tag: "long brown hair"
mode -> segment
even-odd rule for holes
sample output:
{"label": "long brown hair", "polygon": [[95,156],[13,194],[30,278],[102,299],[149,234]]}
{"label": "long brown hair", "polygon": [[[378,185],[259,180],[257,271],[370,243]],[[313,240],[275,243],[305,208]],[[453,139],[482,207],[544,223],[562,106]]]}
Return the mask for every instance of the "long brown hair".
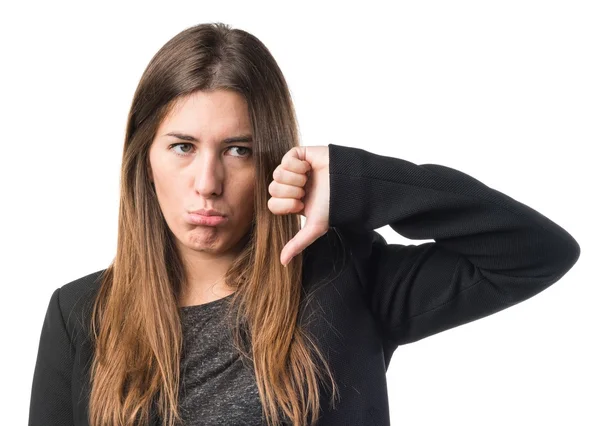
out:
{"label": "long brown hair", "polygon": [[300,215],[273,215],[267,208],[268,188],[273,172],[286,152],[299,144],[296,116],[286,81],[270,52],[255,36],[221,23],[191,26],[173,37],[153,57],[144,72],[134,95],[128,118],[123,152],[116,256],[102,276],[98,293],[93,302],[91,320],[94,354],[90,372],[91,385],[89,417],[91,426],[147,424],[154,409],[162,419],[162,424],[171,426],[181,421],[178,405],[182,335],[178,299],[185,277],[183,265],[151,184],[148,169],[148,151],[160,123],[169,113],[177,99],[199,90],[208,91],[219,89],[234,90],[245,98],[252,127],[255,174],[254,223],[242,242],[244,246],[225,276],[227,285],[236,290],[231,303],[232,319],[231,328],[235,346],[246,362],[253,367],[263,411],[269,425],[287,421],[294,425],[315,424],[319,413],[319,383],[329,376],[333,404],[338,390],[331,371],[313,339],[300,325],[299,312],[302,293],[302,255],[297,255],[285,269],[278,260],[283,247],[300,230]]}

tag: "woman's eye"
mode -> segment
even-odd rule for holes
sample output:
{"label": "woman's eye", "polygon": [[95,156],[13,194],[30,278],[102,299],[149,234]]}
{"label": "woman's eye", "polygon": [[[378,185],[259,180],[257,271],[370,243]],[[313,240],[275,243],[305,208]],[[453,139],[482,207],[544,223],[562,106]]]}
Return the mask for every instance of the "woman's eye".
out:
{"label": "woman's eye", "polygon": [[[177,143],[169,146],[169,149],[173,150],[177,156],[185,157],[188,156],[190,151],[188,148],[193,148],[193,145],[189,143]],[[227,149],[228,151],[234,149],[242,150],[242,155],[234,155],[234,157],[242,157],[240,158],[248,157],[252,151],[251,149],[246,147],[240,146],[232,146]],[[185,148],[181,151],[179,151],[174,148],[180,148],[178,147]]]}
{"label": "woman's eye", "polygon": [[174,144],[170,145],[169,149],[174,150],[175,153],[180,156],[187,156],[187,152],[189,151],[184,151],[184,153],[183,154],[174,149],[174,148],[182,146],[190,147],[192,145],[188,143],[176,143],[178,144]]}
{"label": "woman's eye", "polygon": [[239,146],[233,146],[229,148],[231,149],[235,148],[243,150],[242,151],[242,152],[246,152],[246,154],[242,154],[241,157],[244,157],[249,156],[252,151],[250,148]]}

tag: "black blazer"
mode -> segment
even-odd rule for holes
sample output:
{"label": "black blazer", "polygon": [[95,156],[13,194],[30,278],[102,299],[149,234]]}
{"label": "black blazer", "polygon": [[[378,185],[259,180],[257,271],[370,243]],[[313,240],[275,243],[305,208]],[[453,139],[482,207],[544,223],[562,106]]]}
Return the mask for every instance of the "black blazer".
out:
{"label": "black blazer", "polygon": [[[397,347],[492,314],[528,299],[559,280],[579,260],[580,246],[568,232],[538,212],[471,177],[452,168],[431,164],[417,165],[401,159],[374,154],[361,149],[330,144],[330,230],[303,252],[304,285],[309,291],[318,287],[314,297],[307,300],[301,318],[328,357],[341,392],[341,399],[335,411],[328,408],[329,393],[323,389],[320,425],[390,425],[386,375],[391,356]],[[89,308],[98,287],[98,271],[57,288],[51,296],[42,329],[32,385],[29,426],[87,425],[89,381],[88,370],[93,348],[83,326],[89,321]],[[436,241],[413,245],[389,244],[374,230],[389,224],[393,230],[410,239],[432,239]]]}

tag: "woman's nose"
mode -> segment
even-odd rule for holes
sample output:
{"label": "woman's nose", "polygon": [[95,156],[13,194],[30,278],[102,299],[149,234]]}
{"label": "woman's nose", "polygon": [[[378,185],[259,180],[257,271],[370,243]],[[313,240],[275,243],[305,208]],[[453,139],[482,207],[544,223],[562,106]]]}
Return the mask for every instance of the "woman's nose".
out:
{"label": "woman's nose", "polygon": [[222,188],[222,178],[223,172],[222,165],[216,155],[209,154],[204,156],[199,162],[200,164],[195,173],[195,188],[198,193],[203,196],[208,197],[212,196],[213,194],[220,195]]}

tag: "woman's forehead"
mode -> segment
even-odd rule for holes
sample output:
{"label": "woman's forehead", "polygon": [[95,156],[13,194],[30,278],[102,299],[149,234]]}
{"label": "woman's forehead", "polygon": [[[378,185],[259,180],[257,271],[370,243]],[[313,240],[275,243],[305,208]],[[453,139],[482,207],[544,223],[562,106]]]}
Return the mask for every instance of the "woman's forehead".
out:
{"label": "woman's forehead", "polygon": [[195,93],[187,96],[174,105],[159,126],[158,133],[161,137],[170,133],[186,134],[192,137],[201,142],[203,138],[225,138],[249,133],[251,126],[245,101],[242,96],[233,91],[220,91]]}

